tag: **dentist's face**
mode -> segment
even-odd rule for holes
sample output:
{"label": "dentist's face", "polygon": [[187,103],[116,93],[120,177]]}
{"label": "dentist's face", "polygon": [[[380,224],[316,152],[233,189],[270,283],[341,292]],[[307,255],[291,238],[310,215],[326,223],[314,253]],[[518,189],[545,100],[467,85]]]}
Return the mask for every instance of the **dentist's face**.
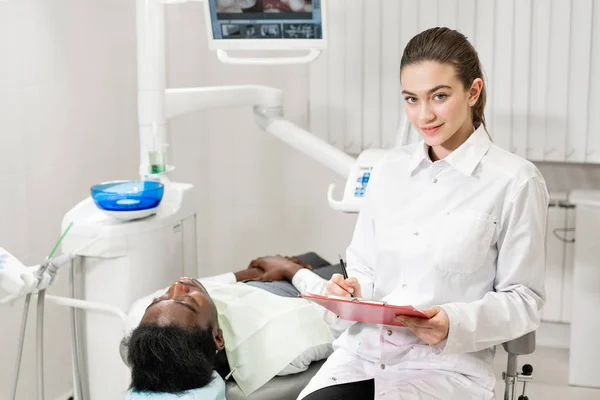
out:
{"label": "dentist's face", "polygon": [[[476,97],[473,97],[473,88],[465,88],[456,75],[455,67],[450,64],[444,64],[432,61],[427,61],[406,66],[401,70],[401,83],[406,115],[410,122],[422,135],[426,144],[435,148],[439,146],[446,148],[451,151],[460,146],[473,131],[471,112],[471,106],[475,104],[480,92],[476,90]],[[476,89],[480,83],[474,82]]]}

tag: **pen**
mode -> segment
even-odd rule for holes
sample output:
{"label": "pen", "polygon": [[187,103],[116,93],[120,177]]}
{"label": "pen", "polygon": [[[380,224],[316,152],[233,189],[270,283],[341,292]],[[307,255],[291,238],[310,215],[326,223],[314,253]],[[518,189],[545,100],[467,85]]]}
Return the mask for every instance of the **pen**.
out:
{"label": "pen", "polygon": [[[341,256],[339,255],[341,271],[342,271],[342,276],[343,274],[344,279],[348,279],[348,275],[345,266],[345,264]],[[354,296],[351,292],[350,295],[351,297],[355,297]]]}

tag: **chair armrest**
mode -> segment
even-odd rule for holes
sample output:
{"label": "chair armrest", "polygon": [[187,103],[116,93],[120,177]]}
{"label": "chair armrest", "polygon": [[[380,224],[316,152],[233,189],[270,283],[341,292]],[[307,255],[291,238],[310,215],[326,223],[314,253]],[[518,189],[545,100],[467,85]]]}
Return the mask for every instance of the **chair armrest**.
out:
{"label": "chair armrest", "polygon": [[508,354],[520,355],[532,354],[535,350],[535,330],[523,336],[501,344]]}

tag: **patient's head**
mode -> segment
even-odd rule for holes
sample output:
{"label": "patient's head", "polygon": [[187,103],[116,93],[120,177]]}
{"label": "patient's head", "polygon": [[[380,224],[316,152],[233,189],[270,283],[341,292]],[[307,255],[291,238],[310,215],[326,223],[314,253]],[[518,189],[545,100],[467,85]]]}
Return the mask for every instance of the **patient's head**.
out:
{"label": "patient's head", "polygon": [[213,326],[215,334],[218,327],[217,312],[216,307],[210,296],[202,284],[195,279],[181,278],[167,289],[167,291],[161,296],[154,299],[152,303],[148,306],[142,319],[140,324],[152,324],[160,326],[172,326],[174,325],[189,329],[193,328],[206,329]]}
{"label": "patient's head", "polygon": [[206,290],[198,281],[186,278],[181,278],[169,288],[165,294],[155,299],[147,309],[139,325],[128,339],[128,360],[132,373],[131,389],[138,391],[144,391],[176,393],[205,386],[210,382],[216,353],[224,347],[222,332],[219,328],[216,307]]}

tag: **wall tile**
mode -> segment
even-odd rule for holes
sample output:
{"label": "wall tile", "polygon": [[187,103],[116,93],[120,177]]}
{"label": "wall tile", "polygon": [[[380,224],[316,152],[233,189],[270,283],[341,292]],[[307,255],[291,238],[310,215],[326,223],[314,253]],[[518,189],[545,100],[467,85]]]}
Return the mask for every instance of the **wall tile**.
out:
{"label": "wall tile", "polygon": [[30,210],[27,205],[28,193],[27,189],[28,185],[27,177],[27,173],[19,173],[10,175],[0,176],[0,246],[6,249],[12,254],[19,258],[29,253],[29,237],[30,233],[29,226]]}
{"label": "wall tile", "polygon": [[0,176],[17,173],[21,173],[26,171],[26,154],[24,136],[24,123],[23,90],[19,88],[5,88],[4,90],[0,89],[0,157],[1,161],[0,172]]}

